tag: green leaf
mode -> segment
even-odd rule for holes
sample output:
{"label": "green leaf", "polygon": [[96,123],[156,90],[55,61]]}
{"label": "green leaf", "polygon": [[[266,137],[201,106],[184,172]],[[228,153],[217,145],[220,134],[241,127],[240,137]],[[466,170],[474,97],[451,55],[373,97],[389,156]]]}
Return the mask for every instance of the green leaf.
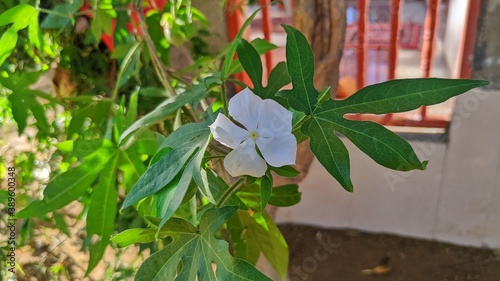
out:
{"label": "green leaf", "polygon": [[260,186],[261,198],[261,210],[265,210],[265,208],[269,200],[272,193],[273,185],[272,175],[266,172],[266,176],[262,177]]}
{"label": "green leaf", "polygon": [[238,43],[237,50],[238,58],[249,77],[253,83],[253,92],[259,96],[262,97],[263,88],[262,83],[263,69],[261,60],[260,56],[252,45],[245,40],[241,38]]}
{"label": "green leaf", "polygon": [[[271,280],[246,261],[231,256],[229,252],[228,242],[222,240],[218,240],[213,236],[224,223],[228,219],[235,214],[237,207],[229,207],[221,208],[213,208],[206,211],[200,221],[199,229],[192,229],[188,231],[191,226],[187,221],[182,221],[181,226],[177,220],[176,224],[170,225],[170,221],[166,224],[164,228],[169,230],[166,234],[172,237],[173,242],[167,245],[163,248],[146,259],[137,272],[135,278],[136,281],[153,280],[161,281],[166,280],[196,280],[227,280],[236,281],[245,280],[250,281]],[[215,273],[212,266],[214,263],[217,268]]]}
{"label": "green leaf", "polygon": [[125,185],[126,194],[131,190],[134,184],[138,181],[142,174],[146,171],[146,167],[141,160],[137,154],[129,149],[130,150],[122,151],[120,153],[119,168],[122,173],[123,181],[122,181]]}
{"label": "green leaf", "polygon": [[174,229],[178,232],[191,232],[196,231],[195,227],[181,219],[177,218],[171,218],[165,226],[158,230],[153,228],[138,228],[128,229],[112,237],[111,240],[119,246],[117,247],[125,247],[133,244],[140,243],[149,243],[158,240],[158,237],[163,237],[167,235],[172,235],[172,229]]}
{"label": "green leaf", "polygon": [[186,162],[191,158],[196,148],[192,147],[191,143],[185,144],[174,149],[164,157],[147,169],[146,171],[136,183],[126,198],[121,209],[124,209],[134,204],[145,197],[152,195],[158,192],[172,181],[181,170]]}
{"label": "green leaf", "polygon": [[1,66],[10,55],[14,49],[17,43],[18,37],[18,31],[12,28],[9,28],[2,36],[0,39],[0,64]]}
{"label": "green leaf", "polygon": [[301,192],[298,191],[299,186],[295,184],[291,184],[287,185],[279,186],[273,188],[273,192],[269,200],[269,204],[275,206],[282,207],[286,207],[294,205],[300,202],[301,198]]}
{"label": "green leaf", "polygon": [[[136,183],[126,198],[123,205],[123,209],[137,202],[141,199],[159,192],[163,187],[167,185],[182,171],[183,183],[188,184],[192,177],[205,195],[211,197],[210,191],[206,187],[204,176],[200,168],[204,153],[208,144],[210,135],[210,130],[208,126],[213,122],[213,117],[209,116],[204,122],[187,124],[179,128],[166,138],[160,148],[167,147],[175,147],[169,152],[147,169],[147,170]],[[179,193],[180,201],[182,198]],[[186,166],[184,170],[181,170]]]}
{"label": "green leaf", "polygon": [[40,50],[42,49],[42,37],[39,29],[38,20],[39,11],[32,6],[27,4],[20,4],[0,14],[0,26],[4,26],[13,23],[2,36],[0,40],[0,65],[2,65],[7,57],[12,53],[17,42],[18,37],[17,32],[22,29],[28,27],[28,34],[31,44],[35,47]]}
{"label": "green leaf", "polygon": [[[345,136],[361,150],[375,161],[381,165],[395,170],[406,171],[415,169],[424,170],[427,162],[421,163],[410,144],[395,133],[376,123],[365,121],[351,121],[340,118],[330,123],[333,128],[340,133]],[[315,120],[321,120],[319,117]]]}
{"label": "green leaf", "polygon": [[72,138],[73,134],[78,133],[79,130],[81,130],[87,118],[90,118],[94,124],[98,125],[107,117],[110,112],[112,103],[109,99],[98,99],[91,102],[87,104],[83,105],[74,112],[69,126],[68,125],[67,134],[68,138]]}
{"label": "green leaf", "polygon": [[311,137],[310,144],[311,151],[314,153],[318,160],[337,181],[341,184],[343,188],[349,191],[353,191],[353,185],[350,178],[350,164],[348,151],[342,142],[334,133],[335,128],[330,122],[326,122],[320,119],[311,118],[302,125],[301,132]]}
{"label": "green leaf", "polygon": [[240,29],[233,41],[230,45],[227,53],[222,67],[221,74],[222,79],[224,79],[228,78],[231,73],[230,71],[231,69],[231,65],[233,61],[233,57],[236,51],[238,45],[242,37],[244,32],[256,15],[262,8],[262,7],[252,13],[243,24]]}
{"label": "green leaf", "polygon": [[161,103],[152,111],[142,117],[135,122],[128,128],[124,131],[120,137],[120,143],[123,143],[123,141],[137,131],[140,131],[146,129],[153,124],[161,121],[171,114],[179,109],[186,104],[190,104],[203,98],[207,94],[206,89],[203,83],[199,83],[177,96],[170,98],[165,101]]}
{"label": "green leaf", "polygon": [[16,88],[8,98],[11,103],[12,107],[12,112],[15,120],[18,125],[19,134],[22,134],[27,124],[27,120],[30,115],[29,112],[30,110],[37,121],[37,125],[38,129],[45,132],[49,132],[50,126],[45,115],[45,110],[43,106],[37,101],[31,90],[26,89],[22,88]]}
{"label": "green leaf", "polygon": [[90,187],[109,160],[117,151],[110,142],[105,141],[102,146],[93,153],[84,158],[83,162],[78,166],[67,171],[57,176],[48,184],[43,193],[43,200],[35,201],[30,204],[24,209],[17,213],[17,217],[21,218],[42,216],[49,212],[56,210],[68,204],[72,201],[77,199],[84,193],[86,189]]}
{"label": "green leaf", "polygon": [[[212,171],[208,171],[207,176],[209,187],[212,193],[215,202],[219,202],[222,198],[224,194],[229,188],[228,184],[220,177]],[[245,205],[236,194],[232,193],[225,201],[224,206],[236,206],[243,209],[247,209]]]}
{"label": "green leaf", "polygon": [[256,49],[257,53],[261,55],[278,48],[278,46],[264,39],[260,38],[256,38],[249,43]]}
{"label": "green leaf", "polygon": [[116,17],[116,13],[113,8],[111,0],[102,0],[98,2],[97,9],[95,13],[94,17],[91,23],[91,31],[96,41],[96,45],[99,42],[103,33],[110,35],[112,35],[112,18]]}
{"label": "green leaf", "polygon": [[288,68],[288,73],[291,78],[293,87],[292,89],[281,92],[281,95],[285,97],[292,108],[298,111],[303,112],[308,115],[311,115],[316,106],[318,98],[318,92],[314,86],[314,58],[312,50],[305,37],[297,30],[290,26],[282,25],[287,34],[286,53]]}
{"label": "green leaf", "polygon": [[278,91],[284,86],[290,83],[290,78],[286,67],[286,63],[280,62],[270,73],[268,85],[265,88],[262,84],[263,69],[259,53],[257,51],[252,45],[245,40],[241,39],[237,49],[239,59],[243,67],[246,71],[253,84],[253,88],[252,91],[257,95],[264,99],[280,99],[275,96]]}
{"label": "green leaf", "polygon": [[91,240],[89,247],[90,255],[88,267],[85,275],[88,276],[103,257],[105,249],[109,245],[110,237],[114,230],[117,207],[117,201],[118,193],[116,187],[116,171],[119,154],[114,154],[101,172],[99,184],[95,187],[91,197],[91,201],[87,216],[87,223],[86,227],[87,231],[87,235]]}
{"label": "green leaf", "polygon": [[365,113],[380,114],[402,112],[413,110],[418,108],[423,105],[431,105],[443,102],[454,96],[464,93],[474,88],[488,85],[491,82],[479,80],[451,79],[429,78],[419,78],[417,79],[409,79],[393,80],[365,87],[347,99],[333,103],[327,108],[319,110],[316,114],[319,116],[334,114],[343,115],[347,113]]}
{"label": "green leaf", "polygon": [[84,1],[75,0],[67,4],[60,4],[56,6],[51,10],[57,13],[49,13],[42,23],[41,26],[43,29],[61,29],[67,26],[72,23],[73,19],[73,14],[76,13],[81,6]]}
{"label": "green leaf", "polygon": [[277,174],[284,177],[293,178],[299,175],[300,173],[301,172],[297,170],[291,166],[287,166],[277,167],[270,166],[270,169],[276,173]]}
{"label": "green leaf", "polygon": [[251,214],[247,211],[239,210],[236,215],[229,219],[227,223],[231,238],[235,251],[235,257],[243,259],[255,265],[260,254],[263,253],[266,258],[270,263],[282,279],[285,280],[287,274],[289,258],[289,253],[287,243],[276,225],[266,212],[261,213],[263,214],[255,213]]}

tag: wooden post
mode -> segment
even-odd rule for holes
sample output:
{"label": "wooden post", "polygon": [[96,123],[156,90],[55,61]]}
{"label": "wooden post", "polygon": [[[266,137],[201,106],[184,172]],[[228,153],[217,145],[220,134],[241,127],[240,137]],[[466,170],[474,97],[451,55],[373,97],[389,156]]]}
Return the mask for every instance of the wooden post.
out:
{"label": "wooden post", "polygon": [[468,0],[467,23],[465,33],[462,44],[463,44],[462,50],[463,50],[461,58],[459,78],[470,79],[472,75],[472,57],[474,48],[474,44],[476,40],[477,26],[480,13],[481,0]]}
{"label": "wooden post", "polygon": [[391,80],[395,79],[395,74],[396,70],[398,49],[399,36],[400,14],[399,16],[400,10],[400,4],[401,0],[391,0],[391,4],[390,27],[390,36],[389,55],[388,53],[389,60],[388,75],[388,79]]}
{"label": "wooden post", "polygon": [[[263,7],[262,12],[262,29],[265,41],[271,42],[272,24],[272,20],[270,14],[270,0],[259,0],[260,5]],[[272,52],[267,52],[265,55],[265,62],[267,74],[268,76],[273,67],[272,60]]]}
{"label": "wooden post", "polygon": [[364,87],[366,83],[366,75],[365,71],[366,67],[367,49],[366,34],[367,25],[369,17],[369,0],[358,0],[358,10],[359,16],[358,20],[357,43],[357,88],[360,89]]}
{"label": "wooden post", "polygon": [[[424,29],[422,50],[421,61],[421,75],[424,79],[430,77],[430,73],[432,66],[434,41],[436,29],[437,21],[437,9],[438,11],[439,0],[429,0],[427,6],[426,16],[425,20]],[[426,118],[426,113],[427,109],[424,105],[420,110],[421,118],[424,119]]]}

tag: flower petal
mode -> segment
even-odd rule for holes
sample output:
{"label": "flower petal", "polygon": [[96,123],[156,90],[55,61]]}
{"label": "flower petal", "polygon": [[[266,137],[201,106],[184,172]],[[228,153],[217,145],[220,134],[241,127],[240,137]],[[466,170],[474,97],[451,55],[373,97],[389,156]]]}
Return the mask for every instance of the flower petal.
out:
{"label": "flower petal", "polygon": [[224,162],[224,166],[227,171],[231,176],[235,177],[243,175],[249,175],[255,177],[260,177],[264,175],[267,169],[267,165],[265,161],[258,154],[255,148],[255,143],[251,140],[245,140],[239,148],[233,150],[225,157]]}
{"label": "flower petal", "polygon": [[266,131],[270,131],[276,134],[290,133],[292,130],[292,113],[275,101],[270,99],[266,99],[261,102],[259,106],[258,129],[256,131],[260,133]]}
{"label": "flower petal", "polygon": [[238,148],[243,141],[249,138],[249,132],[239,127],[232,122],[229,118],[222,114],[218,114],[217,118],[211,126],[209,126],[215,140],[228,147],[234,149]]}
{"label": "flower petal", "polygon": [[237,121],[243,125],[249,131],[255,131],[257,127],[259,112],[259,107],[263,100],[252,92],[249,88],[245,88],[229,100],[229,106],[228,110],[230,115]]}
{"label": "flower petal", "polygon": [[270,165],[275,167],[279,167],[287,165],[293,165],[295,164],[297,149],[297,143],[296,139],[294,135],[290,133],[286,133],[279,135],[275,135],[270,138],[261,137],[257,138],[256,143],[266,162]]}

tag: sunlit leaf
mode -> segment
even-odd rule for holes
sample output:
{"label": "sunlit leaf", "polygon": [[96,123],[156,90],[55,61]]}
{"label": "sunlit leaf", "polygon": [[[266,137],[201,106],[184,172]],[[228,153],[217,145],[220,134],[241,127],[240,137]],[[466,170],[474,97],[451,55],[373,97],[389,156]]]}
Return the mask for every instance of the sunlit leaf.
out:
{"label": "sunlit leaf", "polygon": [[280,231],[274,222],[266,212],[260,213],[251,213],[243,210],[239,210],[236,215],[229,219],[227,224],[235,250],[235,256],[243,259],[255,265],[261,253],[263,254],[284,281],[287,275],[289,256],[288,246]]}

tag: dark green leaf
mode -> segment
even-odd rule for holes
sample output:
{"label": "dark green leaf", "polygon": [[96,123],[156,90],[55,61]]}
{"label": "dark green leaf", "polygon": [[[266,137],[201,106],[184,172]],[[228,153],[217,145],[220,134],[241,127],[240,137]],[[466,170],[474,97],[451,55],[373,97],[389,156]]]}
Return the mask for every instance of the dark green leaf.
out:
{"label": "dark green leaf", "polygon": [[255,48],[249,43],[242,39],[238,45],[238,52],[239,60],[249,76],[253,84],[253,88],[252,91],[257,95],[264,99],[277,99],[276,94],[282,87],[290,83],[290,79],[284,62],[279,63],[272,71],[269,77],[268,85],[265,88],[262,84],[263,68],[260,56]]}
{"label": "dark green leaf", "polygon": [[[223,208],[213,208],[206,211],[200,221],[199,230],[194,229],[190,231],[186,231],[189,227],[189,223],[184,221],[182,226],[166,224],[164,228],[169,230],[167,234],[173,238],[173,242],[167,245],[163,248],[146,259],[139,269],[135,277],[136,281],[193,280],[227,280],[236,281],[245,280],[250,281],[271,280],[261,273],[246,261],[232,257],[229,253],[228,242],[215,239],[214,235],[219,228],[223,225],[225,221],[235,214],[237,207],[225,207]],[[217,270],[214,272],[212,265],[217,265]]]}
{"label": "dark green leaf", "polygon": [[300,202],[301,198],[301,192],[298,191],[299,185],[293,184],[286,185],[280,186],[273,188],[273,192],[269,200],[269,204],[275,206],[282,207],[286,207],[294,205]]}
{"label": "dark green leaf", "polygon": [[464,93],[474,88],[487,85],[491,82],[478,80],[447,79],[433,78],[427,78],[425,79],[409,79],[393,80],[365,87],[347,99],[333,103],[327,108],[319,110],[315,114],[319,116],[335,114],[339,115],[343,115],[347,113],[364,113],[381,114],[410,111],[418,108],[423,105],[431,105],[443,102],[454,96]]}
{"label": "dark green leaf", "polygon": [[280,176],[291,178],[298,176],[300,173],[301,172],[297,170],[291,166],[287,166],[277,167],[270,166],[270,169]]}
{"label": "dark green leaf", "polygon": [[261,61],[260,56],[252,45],[245,40],[241,39],[238,44],[237,49],[238,57],[243,67],[246,71],[248,75],[253,83],[253,92],[261,97],[263,88],[262,83],[263,70]]}
{"label": "dark green leaf", "polygon": [[319,161],[336,180],[348,191],[353,191],[353,186],[350,177],[350,165],[348,152],[345,146],[339,138],[334,133],[335,127],[329,122],[318,119],[312,118],[305,122],[301,129],[303,133],[311,138],[310,145],[311,150],[316,156]]}
{"label": "dark green leaf", "polygon": [[282,25],[287,34],[286,53],[288,68],[288,73],[291,78],[293,87],[292,90],[288,90],[281,92],[281,95],[285,97],[292,108],[299,111],[303,112],[308,115],[312,114],[316,106],[318,98],[318,91],[315,89],[313,80],[314,78],[314,59],[312,50],[306,39],[302,33],[290,26]]}
{"label": "dark green leaf", "polygon": [[262,177],[260,186],[261,198],[261,210],[265,210],[265,208],[268,202],[272,192],[273,184],[272,176],[268,173],[266,173],[266,176]]}
{"label": "dark green leaf", "polygon": [[425,170],[426,162],[421,163],[410,144],[395,133],[376,123],[367,121],[351,121],[340,118],[330,123],[333,128],[340,133],[345,136],[366,154],[382,166],[396,170],[407,171],[414,169]]}

